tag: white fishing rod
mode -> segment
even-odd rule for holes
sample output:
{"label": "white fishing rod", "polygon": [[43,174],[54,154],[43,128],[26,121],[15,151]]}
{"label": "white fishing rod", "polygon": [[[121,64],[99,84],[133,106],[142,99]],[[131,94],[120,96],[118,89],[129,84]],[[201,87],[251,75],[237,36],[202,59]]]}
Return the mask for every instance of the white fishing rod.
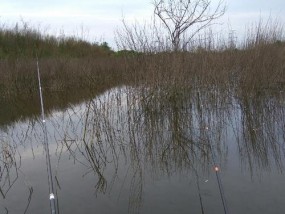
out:
{"label": "white fishing rod", "polygon": [[46,154],[46,161],[48,177],[49,192],[49,196],[51,212],[53,214],[57,214],[57,206],[54,191],[53,178],[52,174],[50,158],[48,141],[47,128],[45,118],[44,105],[42,91],[41,82],[39,65],[38,58],[37,56],[37,69],[38,83],[40,100],[41,110],[42,123],[44,135],[44,143]]}

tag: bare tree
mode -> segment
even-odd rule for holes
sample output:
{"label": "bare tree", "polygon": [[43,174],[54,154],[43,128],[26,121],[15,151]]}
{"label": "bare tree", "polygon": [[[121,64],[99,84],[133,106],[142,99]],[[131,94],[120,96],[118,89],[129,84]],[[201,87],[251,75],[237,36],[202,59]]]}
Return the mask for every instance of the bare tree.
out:
{"label": "bare tree", "polygon": [[168,33],[172,44],[172,49],[175,51],[186,48],[188,44],[193,38],[197,33],[214,23],[212,22],[225,14],[226,7],[223,0],[219,0],[213,9],[211,0],[154,0],[154,15],[159,18],[162,22]]}

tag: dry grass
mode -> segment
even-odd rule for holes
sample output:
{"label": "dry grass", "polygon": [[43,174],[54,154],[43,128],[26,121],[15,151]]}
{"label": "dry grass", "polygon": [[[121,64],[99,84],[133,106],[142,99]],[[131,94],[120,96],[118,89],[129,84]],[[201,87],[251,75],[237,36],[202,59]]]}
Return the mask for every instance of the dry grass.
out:
{"label": "dry grass", "polygon": [[[93,97],[104,91],[117,86],[126,85],[159,91],[156,95],[158,99],[162,97],[168,102],[179,94],[193,89],[223,91],[225,96],[243,97],[266,91],[284,91],[285,83],[285,46],[282,28],[273,25],[270,29],[267,25],[263,26],[261,22],[256,28],[252,28],[241,45],[233,44],[232,40],[227,41],[220,39],[215,43],[211,33],[203,37],[209,40],[200,40],[190,51],[172,52],[155,52],[148,48],[146,53],[138,53],[134,50],[122,54],[104,57],[87,56],[83,57],[58,57],[40,58],[39,62],[44,92],[48,109],[54,107],[65,107],[70,101],[76,103],[88,98]],[[38,103],[38,86],[36,74],[36,60],[32,58],[12,57],[0,60],[0,87],[1,103],[11,107],[20,100],[24,103]]]}

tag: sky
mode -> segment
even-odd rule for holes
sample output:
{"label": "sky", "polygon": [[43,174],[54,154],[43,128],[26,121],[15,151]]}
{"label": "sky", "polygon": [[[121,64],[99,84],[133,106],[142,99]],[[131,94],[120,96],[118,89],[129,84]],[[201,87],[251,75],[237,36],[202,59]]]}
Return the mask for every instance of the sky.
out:
{"label": "sky", "polygon": [[[116,29],[121,28],[123,16],[128,23],[134,22],[136,20],[140,22],[145,22],[149,21],[153,13],[153,9],[152,0],[36,0],[0,0],[0,25],[12,26],[17,22],[23,20],[31,25],[41,29],[45,33],[56,35],[63,34],[70,36],[76,36],[86,40],[99,42],[106,41],[114,48],[115,44],[114,38]],[[227,6],[227,10],[224,16],[218,20],[217,28],[224,29],[230,27],[238,35],[244,33],[245,27],[257,22],[260,18],[267,20],[269,16],[280,21],[281,23],[285,23],[285,0],[224,0]]]}

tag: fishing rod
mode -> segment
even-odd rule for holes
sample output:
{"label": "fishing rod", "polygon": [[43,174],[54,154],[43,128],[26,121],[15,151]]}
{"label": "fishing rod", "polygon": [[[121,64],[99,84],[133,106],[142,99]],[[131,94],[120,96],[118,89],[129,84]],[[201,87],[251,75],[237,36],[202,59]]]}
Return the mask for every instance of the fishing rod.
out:
{"label": "fishing rod", "polygon": [[[216,161],[215,155],[212,148],[210,141],[208,145],[207,145],[209,148],[211,153],[213,165],[215,172],[219,190],[222,202],[223,208],[225,214],[229,214],[225,197],[222,181],[219,174],[220,174],[220,169]],[[196,180],[196,184],[198,189],[199,199],[200,204],[201,212],[203,214],[205,213],[202,198],[201,191],[199,181],[198,171],[194,168],[193,169],[195,174]]]}
{"label": "fishing rod", "polygon": [[44,143],[46,154],[46,161],[48,177],[49,192],[49,196],[51,212],[53,214],[57,214],[57,206],[54,191],[53,178],[52,174],[50,158],[48,140],[47,129],[45,117],[44,106],[42,91],[41,80],[40,76],[40,72],[38,58],[37,56],[37,71],[38,83],[40,100],[41,110],[42,123],[44,135]]}
{"label": "fishing rod", "polygon": [[224,211],[225,214],[229,214],[228,209],[225,197],[222,181],[220,175],[220,169],[216,161],[216,158],[214,153],[210,142],[209,141],[209,146],[211,153],[214,169],[216,175],[217,183],[218,181],[218,186],[221,198]]}
{"label": "fishing rod", "polygon": [[202,197],[201,192],[199,181],[199,178],[197,170],[194,168],[193,168],[195,175],[196,179],[196,183],[198,191],[200,205],[201,211],[202,214],[205,214],[204,209]]}

